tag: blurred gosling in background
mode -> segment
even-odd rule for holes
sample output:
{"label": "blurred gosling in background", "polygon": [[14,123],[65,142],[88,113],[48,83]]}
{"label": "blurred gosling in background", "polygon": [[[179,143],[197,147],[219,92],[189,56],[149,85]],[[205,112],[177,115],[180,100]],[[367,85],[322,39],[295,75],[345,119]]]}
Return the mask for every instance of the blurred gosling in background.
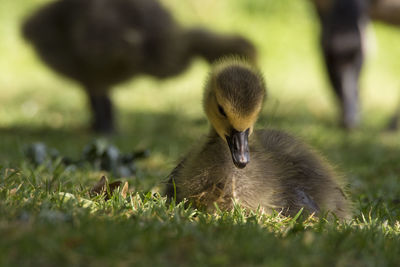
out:
{"label": "blurred gosling in background", "polygon": [[330,164],[305,144],[290,135],[280,131],[268,129],[254,131],[254,125],[262,108],[266,92],[264,81],[261,72],[245,61],[234,58],[227,58],[215,64],[209,76],[204,93],[203,106],[211,126],[208,137],[189,153],[183,159],[171,173],[167,185],[166,192],[168,197],[180,201],[187,198],[197,207],[211,211],[215,211],[215,203],[222,211],[233,208],[233,199],[246,208],[254,210],[259,208],[268,214],[275,210],[285,215],[293,216],[302,208],[308,213],[322,214],[324,212],[333,212],[338,218],[345,219],[351,217],[350,204],[342,188],[341,179],[334,171]]}
{"label": "blurred gosling in background", "polygon": [[[320,19],[321,27],[321,44],[325,62],[331,84],[339,101],[342,115],[341,122],[343,127],[347,129],[353,129],[359,126],[361,118],[360,114],[359,91],[359,82],[365,54],[366,40],[366,29],[370,19],[377,20],[390,24],[400,26],[400,1],[396,0],[310,0],[315,6]],[[390,121],[388,127],[389,130],[397,130],[399,126],[400,106],[399,106]]]}
{"label": "blurred gosling in background", "polygon": [[359,78],[364,58],[364,37],[368,20],[367,11],[367,5],[365,0],[333,0],[331,1],[325,1],[325,6],[317,8],[321,24],[321,44],[325,62],[331,84],[338,99],[340,104],[342,126],[347,129],[354,129],[359,125],[360,119],[359,96]]}
{"label": "blurred gosling in background", "polygon": [[255,61],[256,55],[255,48],[249,41],[238,35],[221,35],[199,28],[186,29],[177,24],[168,11],[155,0],[59,0],[46,5],[29,17],[24,23],[22,28],[23,36],[32,44],[43,61],[57,72],[81,83],[87,93],[93,114],[93,130],[100,132],[112,132],[115,127],[113,117],[113,108],[109,95],[109,91],[114,85],[140,74],[145,74],[160,78],[174,76],[184,71],[194,57],[199,56],[211,62],[225,55],[239,55]]}

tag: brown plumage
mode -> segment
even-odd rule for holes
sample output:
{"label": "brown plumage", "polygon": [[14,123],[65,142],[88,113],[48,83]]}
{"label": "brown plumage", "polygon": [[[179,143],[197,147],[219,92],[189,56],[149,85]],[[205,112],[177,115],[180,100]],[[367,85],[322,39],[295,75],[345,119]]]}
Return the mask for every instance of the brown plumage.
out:
{"label": "brown plumage", "polygon": [[214,202],[222,209],[230,209],[233,205],[233,198],[245,207],[254,210],[259,207],[268,214],[273,210],[280,211],[286,215],[294,215],[302,208],[309,213],[333,212],[341,219],[350,218],[350,204],[342,188],[342,184],[339,177],[328,162],[312,149],[292,136],[281,131],[266,129],[253,131],[253,126],[260,112],[265,96],[265,87],[263,79],[259,71],[242,60],[228,58],[216,64],[211,72],[204,94],[204,108],[212,127],[208,137],[189,153],[173,171],[170,175],[166,190],[169,197],[181,201],[186,198],[192,201],[195,206],[210,211],[215,209]]}
{"label": "brown plumage", "polygon": [[202,57],[211,62],[224,55],[237,54],[255,60],[256,54],[255,49],[251,43],[240,36],[234,35],[220,35],[198,28],[186,29],[177,24],[171,15],[156,0],[58,0],[42,7],[25,21],[22,29],[24,37],[32,43],[41,58],[53,69],[59,73],[80,82],[88,94],[94,115],[93,128],[98,131],[112,131],[114,126],[112,112],[112,104],[108,95],[109,88],[138,74],[145,74],[160,78],[168,77],[179,74],[187,68],[192,58],[196,56]]}

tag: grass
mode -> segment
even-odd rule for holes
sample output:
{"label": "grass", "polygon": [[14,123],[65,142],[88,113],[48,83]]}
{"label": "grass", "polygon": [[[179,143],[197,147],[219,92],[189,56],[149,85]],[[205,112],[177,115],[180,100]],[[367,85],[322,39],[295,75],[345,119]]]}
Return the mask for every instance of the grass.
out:
{"label": "grass", "polygon": [[[208,67],[203,61],[197,59],[183,75],[163,81],[154,80],[150,77],[140,77],[120,85],[112,94],[118,109],[119,133],[108,140],[125,152],[145,148],[151,149],[151,157],[139,163],[139,171],[135,177],[124,177],[130,184],[131,191],[126,200],[117,194],[110,200],[93,199],[90,203],[88,191],[103,173],[85,167],[77,169],[67,168],[56,161],[37,167],[32,166],[23,155],[24,147],[32,142],[41,141],[70,157],[78,158],[85,144],[98,137],[85,131],[89,115],[84,94],[75,83],[58,76],[44,66],[36,57],[30,47],[21,40],[18,30],[22,18],[47,0],[1,1],[0,17],[0,193],[0,266],[70,266],[227,265],[308,266],[312,265],[365,266],[396,266],[400,260],[400,186],[399,179],[400,137],[398,133],[387,133],[380,131],[398,102],[400,85],[398,78],[400,51],[398,30],[381,24],[374,24],[375,41],[369,41],[371,45],[362,78],[363,123],[360,130],[347,134],[336,127],[336,107],[324,71],[318,48],[318,25],[312,9],[307,1],[272,0],[200,1],[163,1],[176,15],[179,21],[188,25],[200,24],[218,31],[242,32],[256,44],[260,52],[259,62],[269,88],[269,98],[257,126],[278,128],[295,134],[318,149],[347,177],[355,206],[354,220],[344,224],[302,217],[293,218],[244,212],[238,205],[233,211],[208,214],[179,204],[170,206],[160,194],[160,183],[184,153],[206,132],[208,127],[201,108],[201,94]],[[74,197],[66,198],[62,192],[71,193]]]}

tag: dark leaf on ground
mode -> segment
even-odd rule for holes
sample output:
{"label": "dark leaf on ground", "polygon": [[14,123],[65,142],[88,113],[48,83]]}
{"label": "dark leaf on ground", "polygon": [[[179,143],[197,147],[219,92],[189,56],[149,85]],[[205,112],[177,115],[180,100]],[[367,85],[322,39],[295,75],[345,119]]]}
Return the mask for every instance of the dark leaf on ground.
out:
{"label": "dark leaf on ground", "polygon": [[106,176],[102,176],[98,182],[91,188],[89,192],[91,196],[91,197],[95,197],[97,195],[105,195],[105,200],[106,200],[110,199],[117,189],[120,188],[120,191],[119,191],[123,198],[126,198],[128,191],[129,187],[128,186],[128,182],[123,183],[122,181],[117,181],[110,183],[109,182],[107,177]]}

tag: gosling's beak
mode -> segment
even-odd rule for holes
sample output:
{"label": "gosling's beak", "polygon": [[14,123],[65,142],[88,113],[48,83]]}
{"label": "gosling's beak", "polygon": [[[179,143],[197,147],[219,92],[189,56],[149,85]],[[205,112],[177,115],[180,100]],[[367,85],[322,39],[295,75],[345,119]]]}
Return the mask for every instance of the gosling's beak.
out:
{"label": "gosling's beak", "polygon": [[230,136],[225,136],[231,152],[233,162],[237,168],[243,168],[248,164],[250,159],[248,141],[249,129],[246,130],[241,132],[238,131],[234,129],[231,132]]}

